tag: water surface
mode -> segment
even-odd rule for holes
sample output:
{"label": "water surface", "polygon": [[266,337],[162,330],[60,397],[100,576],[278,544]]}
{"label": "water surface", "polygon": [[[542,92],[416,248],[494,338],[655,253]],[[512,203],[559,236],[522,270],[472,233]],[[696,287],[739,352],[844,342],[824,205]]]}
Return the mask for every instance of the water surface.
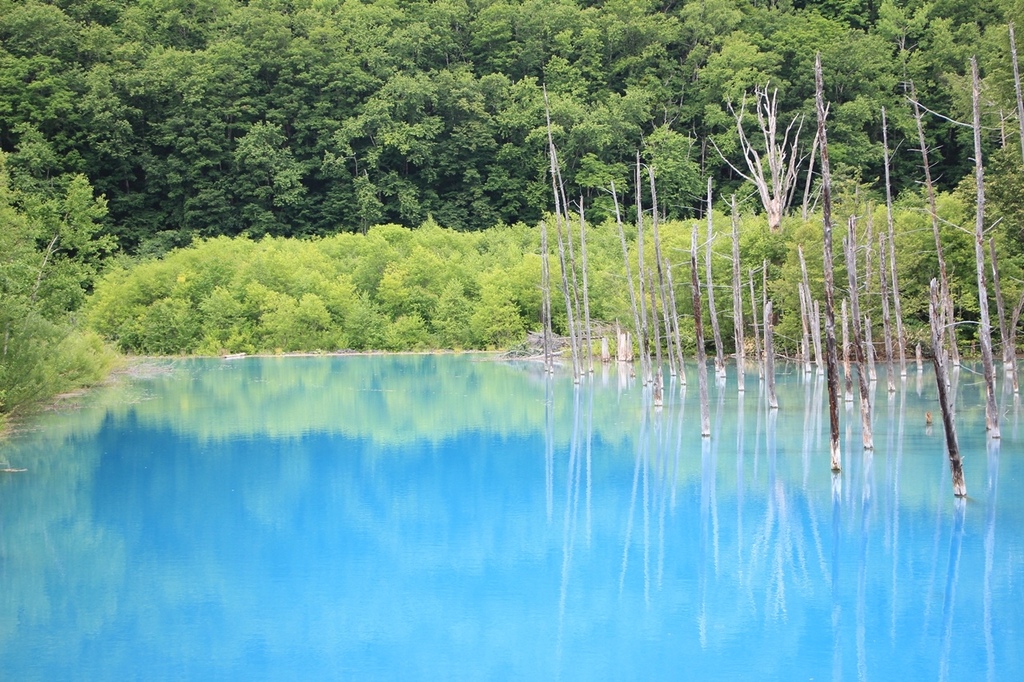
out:
{"label": "water surface", "polygon": [[0,679],[117,679],[1021,679],[1024,670],[1024,445],[1019,402],[1004,394],[1002,441],[985,441],[981,377],[965,368],[958,380],[958,426],[970,499],[954,504],[932,374],[911,372],[890,397],[882,380],[875,388],[874,453],[863,451],[856,402],[842,407],[844,473],[830,474],[824,381],[793,366],[780,366],[778,411],[769,411],[755,372],[739,393],[733,367],[725,384],[711,387],[712,438],[701,439],[694,367],[687,391],[671,385],[664,409],[651,409],[635,380],[612,366],[576,388],[566,376],[545,377],[538,366],[459,356],[380,356],[177,361],[158,372],[88,394],[78,407],[44,414],[0,447],[0,461],[29,471],[0,477]]}

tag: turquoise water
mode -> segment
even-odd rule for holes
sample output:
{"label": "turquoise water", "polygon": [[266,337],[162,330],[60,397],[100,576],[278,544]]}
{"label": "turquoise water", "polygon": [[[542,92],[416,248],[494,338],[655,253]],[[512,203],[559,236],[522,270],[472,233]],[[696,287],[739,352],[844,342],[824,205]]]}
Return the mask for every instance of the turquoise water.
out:
{"label": "turquoise water", "polygon": [[1024,436],[1019,403],[1003,395],[1003,441],[985,443],[980,377],[965,368],[958,379],[958,422],[969,500],[954,504],[932,374],[911,374],[891,398],[882,380],[875,388],[874,452],[863,452],[856,405],[842,406],[844,472],[836,479],[830,474],[824,381],[780,365],[778,412],[769,412],[755,372],[740,395],[732,366],[726,384],[711,387],[712,438],[701,439],[694,367],[688,391],[670,386],[663,410],[646,407],[641,387],[612,366],[577,388],[565,376],[545,377],[539,367],[456,355],[197,360],[164,363],[120,386],[90,393],[74,408],[45,413],[0,447],[0,463],[29,471],[0,475],[0,678],[13,680],[240,679],[1022,679],[1024,672]]}

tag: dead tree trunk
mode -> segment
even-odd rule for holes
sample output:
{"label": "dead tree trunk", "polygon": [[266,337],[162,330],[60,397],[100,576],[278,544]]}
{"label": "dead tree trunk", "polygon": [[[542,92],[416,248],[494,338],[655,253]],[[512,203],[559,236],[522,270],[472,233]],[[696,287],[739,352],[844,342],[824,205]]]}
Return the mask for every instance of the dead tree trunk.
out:
{"label": "dead tree trunk", "polygon": [[[624,260],[626,279],[626,285],[628,290],[634,322],[634,332],[639,340],[641,337],[641,326],[629,257],[620,210],[614,183],[612,181],[611,188],[616,218]],[[645,370],[642,364],[641,370],[642,374]]]}
{"label": "dead tree trunk", "polygon": [[938,395],[946,439],[954,495],[959,498],[966,497],[966,488],[956,432],[954,418],[948,393],[948,384],[944,355],[941,351],[939,328],[942,322],[938,309],[940,305],[938,286],[934,278],[930,286],[930,310],[932,345],[934,350],[933,361],[935,367]]}
{"label": "dead tree trunk", "polygon": [[779,407],[776,393],[775,382],[773,325],[773,315],[772,302],[768,301],[764,309],[765,331],[765,371],[768,406],[771,410]]}
{"label": "dead tree trunk", "polygon": [[863,446],[865,450],[873,450],[873,438],[872,434],[870,392],[866,367],[866,356],[864,338],[862,334],[859,301],[859,292],[857,286],[856,247],[855,218],[851,216],[848,222],[848,234],[845,246],[849,286],[850,290],[851,314],[853,330],[853,343],[858,379],[862,425],[862,434]]}
{"label": "dead tree trunk", "polygon": [[635,181],[636,189],[637,222],[638,238],[638,267],[641,334],[639,338],[643,360],[643,367],[644,371],[642,383],[645,385],[651,381],[652,377],[651,373],[653,369],[650,355],[649,332],[647,327],[648,321],[646,306],[646,273],[644,258],[643,211],[641,184],[641,168],[639,152],[637,152]]}
{"label": "dead tree trunk", "polygon": [[540,223],[541,239],[541,268],[542,312],[544,363],[546,372],[553,372],[553,366],[551,312],[550,267],[548,260],[549,249],[546,223],[543,219]]}
{"label": "dead tree trunk", "polygon": [[879,234],[879,260],[880,290],[882,305],[882,318],[886,360],[887,391],[891,394],[896,392],[893,349],[887,279],[886,272],[886,234]]}
{"label": "dead tree trunk", "polygon": [[906,337],[902,317],[902,310],[896,264],[896,247],[892,206],[890,171],[890,163],[891,159],[888,146],[886,113],[883,106],[882,114],[884,162],[887,217],[888,235],[890,247],[889,254],[890,273],[893,291],[893,301],[896,318],[897,342],[900,359],[900,372],[903,377],[907,376],[906,361]]}
{"label": "dead tree trunk", "polygon": [[732,251],[733,299],[734,336],[738,379],[738,391],[742,392],[746,389],[744,385],[745,365],[745,347],[743,323],[743,310],[740,268],[738,217],[735,195],[731,196]]}
{"label": "dead tree trunk", "polygon": [[838,366],[836,349],[833,259],[830,174],[826,127],[826,112],[823,93],[823,82],[820,53],[815,58],[815,96],[817,120],[817,132],[820,148],[822,176],[822,195],[824,246],[823,268],[824,272],[825,294],[826,367],[829,402],[831,470],[838,473],[841,469],[840,430],[838,411]]}
{"label": "dead tree trunk", "polygon": [[677,315],[675,305],[670,303],[671,279],[671,267],[662,256],[658,226],[658,207],[654,169],[648,165],[649,182],[652,201],[652,228],[657,268],[658,282],[665,327],[667,350],[669,357],[670,374],[675,377],[676,371],[676,358],[682,354],[673,353],[674,341],[679,338]]}
{"label": "dead tree trunk", "polygon": [[661,323],[658,316],[657,290],[654,284],[654,273],[648,269],[649,285],[648,289],[651,298],[650,305],[652,327],[654,331],[655,367],[652,377],[652,396],[654,407],[661,407],[663,403],[663,371],[661,333],[660,335]]}
{"label": "dead tree trunk", "polygon": [[778,134],[777,89],[770,94],[766,88],[755,88],[755,110],[762,138],[766,145],[762,155],[749,140],[743,126],[746,101],[746,94],[738,112],[729,103],[729,108],[736,120],[739,141],[747,169],[747,174],[734,166],[722,155],[723,160],[739,175],[755,185],[768,218],[769,230],[774,233],[780,229],[781,219],[792,200],[796,184],[799,137],[802,127],[802,117],[796,117],[788,125],[780,142]]}
{"label": "dead tree trunk", "polygon": [[813,313],[812,340],[814,345],[817,370],[819,375],[824,372],[824,364],[822,358],[821,329],[821,316],[819,302],[816,300],[813,301]]}
{"label": "dead tree trunk", "polygon": [[808,220],[808,205],[812,187],[814,163],[819,140],[816,133],[812,144],[806,177],[802,202],[802,210],[801,214],[804,221]]}
{"label": "dead tree trunk", "polygon": [[949,351],[952,363],[956,367],[960,366],[960,358],[956,340],[955,320],[945,258],[942,245],[935,192],[930,170],[927,144],[924,133],[922,116],[915,92],[911,82],[911,91],[913,110],[918,132],[920,149],[925,177],[925,183],[934,238],[935,242],[940,274],[940,292],[942,299],[942,311],[947,323],[942,326],[945,331],[948,325],[949,342]]}
{"label": "dead tree trunk", "polygon": [[972,76],[973,129],[976,170],[976,210],[975,243],[976,268],[979,294],[980,330],[979,334],[986,388],[986,426],[992,438],[1000,438],[999,416],[995,395],[995,374],[992,350],[991,332],[986,279],[984,264],[984,206],[985,202],[984,183],[984,173],[981,138],[980,101],[980,81],[976,57],[970,60]]}
{"label": "dead tree trunk", "polygon": [[806,298],[806,294],[802,285],[798,285],[798,296],[800,305],[801,323],[801,361],[804,367],[805,374],[809,374],[812,372],[810,355],[810,346],[809,303]]}
{"label": "dead tree trunk", "polygon": [[798,244],[798,253],[801,269],[801,282],[799,286],[803,292],[803,299],[807,307],[807,318],[811,333],[811,338],[814,350],[814,356],[815,364],[820,372],[823,368],[823,364],[821,355],[820,332],[818,325],[817,317],[814,311],[816,303],[813,299],[810,288],[807,268],[801,245]]}
{"label": "dead tree trunk", "polygon": [[690,258],[692,299],[695,325],[695,336],[701,416],[701,437],[710,437],[710,414],[708,396],[708,386],[707,369],[702,318],[702,310],[700,290],[700,281],[697,266],[698,228],[695,222],[692,229]]}
{"label": "dead tree trunk", "polygon": [[764,380],[764,370],[761,338],[757,314],[757,299],[754,287],[754,282],[753,278],[754,270],[752,267],[749,272],[749,286],[751,299],[752,313],[752,322],[755,344],[755,356],[758,368],[759,378]]}
{"label": "dead tree trunk", "polygon": [[847,299],[843,298],[841,314],[842,320],[842,337],[843,359],[845,383],[845,402],[852,402],[853,397],[852,388],[852,376],[850,362],[850,348],[847,303]]}
{"label": "dead tree trunk", "polygon": [[[577,344],[576,321],[573,313],[572,296],[569,289],[564,243],[562,235],[563,209],[563,196],[560,190],[560,173],[557,152],[554,144],[546,91],[545,89],[545,103],[548,141],[553,193],[555,202],[556,228],[560,264],[562,279],[562,288],[565,301],[573,367],[574,382],[578,383],[580,374],[580,360]],[[568,233],[568,224],[565,229]]]}
{"label": "dead tree trunk", "polygon": [[715,349],[715,370],[716,378],[720,380],[725,379],[724,357],[720,330],[714,298],[714,287],[712,273],[712,245],[714,237],[713,230],[712,203],[712,180],[709,176],[707,186],[707,239],[705,251],[705,260],[707,295]]}
{"label": "dead tree trunk", "polygon": [[1022,154],[1022,159],[1024,159],[1024,96],[1022,96],[1022,89],[1021,84],[1014,31],[1014,22],[1008,24],[1015,90],[1018,121]]}
{"label": "dead tree trunk", "polygon": [[1011,380],[1015,394],[1019,392],[1019,385],[1017,373],[1016,350],[1016,325],[1020,312],[1020,305],[1015,310],[1012,324],[1008,324],[1005,308],[1004,298],[1001,289],[997,257],[994,238],[990,238],[989,242],[994,292],[996,298],[1002,344],[1002,351],[1004,370],[1006,377]]}
{"label": "dead tree trunk", "polygon": [[584,213],[583,199],[581,195],[579,206],[580,230],[580,245],[582,264],[583,305],[585,321],[584,331],[588,368],[588,373],[594,373],[592,330],[589,305],[588,268],[586,241],[586,226]]}

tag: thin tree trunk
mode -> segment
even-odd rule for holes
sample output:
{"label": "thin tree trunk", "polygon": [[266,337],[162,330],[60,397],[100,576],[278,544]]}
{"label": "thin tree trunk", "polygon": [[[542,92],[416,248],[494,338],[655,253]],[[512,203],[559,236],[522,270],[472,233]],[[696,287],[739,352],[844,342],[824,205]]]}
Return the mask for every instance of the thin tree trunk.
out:
{"label": "thin tree trunk", "polygon": [[655,366],[652,377],[653,384],[652,393],[653,403],[655,407],[663,406],[663,371],[661,335],[660,333],[661,323],[658,316],[657,293],[654,283],[654,271],[648,270],[649,285],[648,289],[651,299],[650,303],[651,319],[654,332]]}
{"label": "thin tree trunk", "polygon": [[701,437],[710,437],[710,414],[708,396],[708,386],[706,356],[704,345],[700,283],[697,266],[698,229],[695,222],[692,228],[690,260],[692,298],[695,326],[695,336],[701,416]]}
{"label": "thin tree trunk", "polygon": [[724,357],[719,323],[714,298],[714,287],[712,275],[712,244],[714,236],[713,231],[712,202],[712,180],[709,176],[707,186],[707,239],[705,253],[705,261],[707,292],[707,297],[715,347],[715,375],[720,380],[725,378]]}
{"label": "thin tree trunk", "polygon": [[1017,373],[1016,350],[1016,328],[1020,313],[1022,304],[1024,304],[1024,294],[1014,313],[1012,320],[1008,323],[1005,308],[1004,298],[1001,289],[994,238],[990,238],[989,244],[992,263],[993,285],[996,297],[1002,343],[1004,371],[1007,377],[1011,380],[1015,393],[1019,392],[1019,385]]}
{"label": "thin tree trunk", "polygon": [[848,236],[845,246],[850,294],[851,315],[853,330],[853,345],[858,378],[863,446],[865,450],[873,450],[873,440],[871,424],[871,412],[870,393],[866,368],[866,357],[864,339],[862,332],[857,283],[855,217],[851,216],[848,222]]}
{"label": "thin tree trunk", "polygon": [[852,402],[853,397],[852,390],[852,376],[850,362],[850,352],[849,331],[847,305],[847,299],[843,298],[841,314],[842,320],[842,339],[843,359],[845,383],[845,402]]}
{"label": "thin tree trunk", "polygon": [[592,328],[589,305],[588,268],[586,242],[586,226],[584,213],[583,199],[581,195],[579,207],[580,211],[580,242],[582,266],[583,301],[585,321],[585,339],[587,355],[588,370],[591,375],[594,371],[593,354]]}
{"label": "thin tree trunk", "polygon": [[773,325],[773,315],[772,302],[768,301],[764,308],[765,331],[765,370],[768,405],[769,409],[779,409],[775,385],[774,356]]}
{"label": "thin tree trunk", "polygon": [[555,203],[556,227],[560,265],[562,278],[562,288],[565,301],[573,367],[574,381],[578,383],[580,372],[580,362],[577,344],[577,337],[571,297],[568,282],[564,243],[562,238],[563,206],[559,183],[560,172],[556,149],[553,140],[550,116],[547,100],[547,94],[545,89],[545,104],[553,194]]}
{"label": "thin tree trunk", "polygon": [[676,312],[674,306],[670,309],[667,289],[665,261],[662,256],[658,226],[658,209],[655,178],[653,167],[648,166],[649,181],[652,200],[652,228],[657,269],[658,283],[665,326],[667,350],[669,358],[670,373],[673,377],[676,373],[676,356],[673,352],[673,322]]}
{"label": "thin tree trunk", "polygon": [[807,307],[807,317],[811,332],[811,338],[813,343],[815,363],[819,371],[823,369],[823,364],[821,354],[820,331],[817,327],[818,323],[814,311],[815,302],[812,299],[807,268],[801,245],[798,244],[798,253],[801,269],[801,282],[798,286],[803,290],[803,297]]}
{"label": "thin tree trunk", "polygon": [[734,332],[738,379],[738,391],[742,392],[746,389],[744,385],[745,365],[745,347],[743,323],[743,314],[742,291],[740,271],[739,237],[738,224],[738,215],[735,194],[732,194],[731,202],[732,249]]}
{"label": "thin tree trunk", "polygon": [[649,333],[647,328],[646,291],[646,281],[644,258],[643,211],[641,189],[641,169],[639,152],[637,152],[635,181],[636,189],[637,222],[638,238],[638,267],[640,312],[641,328],[641,334],[639,338],[643,360],[643,384],[646,385],[652,378],[651,374],[652,370],[650,356]]}
{"label": "thin tree trunk", "polygon": [[873,340],[873,331],[870,317],[866,315],[863,318],[864,344],[864,348],[867,364],[868,378],[871,383],[877,381],[877,373],[875,361],[875,348]]}
{"label": "thin tree trunk", "polygon": [[1015,90],[1018,122],[1020,133],[1020,137],[1022,156],[1024,160],[1024,96],[1022,96],[1022,92],[1014,30],[1014,22],[1008,24]]}
{"label": "thin tree trunk", "polygon": [[885,110],[883,106],[882,114],[884,162],[888,235],[890,247],[889,254],[889,263],[893,294],[894,309],[896,317],[897,341],[900,359],[900,372],[902,377],[907,376],[906,359],[906,337],[902,317],[902,311],[895,254],[896,248],[892,202],[890,172],[890,156],[887,138],[887,124]]}
{"label": "thin tree trunk", "polygon": [[922,116],[916,94],[911,82],[912,106],[917,127],[925,177],[925,183],[934,238],[935,242],[940,274],[940,290],[942,301],[942,310],[947,323],[942,325],[944,338],[947,325],[949,336],[949,351],[952,363],[956,367],[960,366],[960,357],[956,341],[955,320],[949,286],[949,282],[940,233],[935,191],[931,175],[927,144],[924,133]]}
{"label": "thin tree trunk", "polygon": [[947,389],[948,384],[944,355],[941,351],[939,327],[942,323],[938,310],[940,304],[938,286],[934,278],[930,286],[930,310],[932,345],[936,351],[933,355],[940,408],[942,416],[946,440],[954,495],[959,498],[966,497],[966,488],[956,432],[954,418]]}
{"label": "thin tree trunk", "polygon": [[542,315],[544,358],[546,372],[553,372],[551,312],[550,285],[550,268],[548,260],[549,249],[546,223],[543,219],[540,223],[541,237],[541,261]]}
{"label": "thin tree trunk", "polygon": [[814,345],[817,369],[819,376],[824,372],[824,364],[822,358],[821,331],[821,316],[819,302],[816,300],[813,301],[813,315],[812,340]]}
{"label": "thin tree trunk", "polygon": [[815,96],[817,119],[817,135],[820,147],[822,180],[823,229],[823,263],[825,290],[825,318],[827,381],[829,400],[831,470],[838,473],[841,469],[840,430],[838,411],[838,366],[836,349],[833,259],[830,172],[825,119],[826,115],[823,92],[823,82],[820,52],[815,58]]}
{"label": "thin tree trunk", "polygon": [[813,177],[813,172],[815,157],[818,146],[819,139],[816,133],[813,139],[812,145],[805,182],[802,205],[802,219],[807,222],[808,216],[808,203],[811,192]]}
{"label": "thin tree trunk", "polygon": [[880,287],[882,306],[882,319],[886,358],[887,389],[890,394],[896,392],[893,350],[893,343],[891,329],[890,310],[888,292],[888,286],[886,274],[886,234],[879,234],[879,261]]}
{"label": "thin tree trunk", "polygon": [[758,368],[759,378],[763,380],[764,376],[763,358],[761,340],[757,315],[757,307],[756,303],[757,299],[755,292],[753,275],[754,271],[752,267],[749,272],[749,285],[752,309],[752,318],[755,346],[755,356]]}
{"label": "thin tree trunk", "polygon": [[810,343],[809,306],[803,286],[798,284],[798,296],[800,305],[801,321],[801,361],[804,367],[805,374],[811,374]]}
{"label": "thin tree trunk", "polygon": [[[917,343],[915,349],[915,357],[917,369],[919,376],[923,371],[923,364],[922,351],[920,343]],[[939,347],[940,352],[942,347]]]}
{"label": "thin tree trunk", "polygon": [[984,173],[981,138],[980,101],[980,81],[976,57],[970,59],[972,78],[973,129],[976,170],[976,205],[975,250],[980,312],[980,341],[986,388],[986,426],[992,438],[1000,438],[999,417],[995,394],[995,375],[991,336],[991,327],[988,304],[987,285],[984,265],[984,207],[985,203],[984,184]]}
{"label": "thin tree trunk", "polygon": [[[611,182],[611,189],[614,205],[616,218],[624,260],[627,287],[634,321],[634,329],[638,339],[641,339],[641,326],[629,257],[620,210],[614,183],[615,182]],[[645,367],[641,366],[641,372],[643,373]]]}

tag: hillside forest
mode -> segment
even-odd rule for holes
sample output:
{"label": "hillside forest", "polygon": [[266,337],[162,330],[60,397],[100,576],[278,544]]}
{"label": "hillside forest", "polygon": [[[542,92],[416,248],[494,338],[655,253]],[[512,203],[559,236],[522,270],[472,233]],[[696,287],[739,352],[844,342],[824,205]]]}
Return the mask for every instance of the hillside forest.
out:
{"label": "hillside forest", "polygon": [[[630,262],[638,259],[638,206],[645,224],[657,217],[682,319],[694,324],[690,293],[690,233],[695,220],[711,244],[712,283],[726,345],[732,350],[732,200],[735,196],[740,263],[756,297],[774,302],[778,353],[796,354],[800,341],[799,246],[806,258],[813,298],[822,297],[823,273],[820,155],[815,134],[814,60],[820,54],[828,116],[833,223],[856,217],[861,313],[880,320],[882,303],[878,236],[887,226],[885,162],[889,159],[895,255],[909,338],[928,345],[928,284],[939,268],[933,221],[938,225],[963,352],[974,350],[979,309],[974,244],[976,192],[970,59],[980,70],[986,239],[992,238],[1006,299],[1014,306],[1024,289],[1024,151],[1010,34],[1024,10],[1021,0],[797,0],[579,1],[565,0],[0,0],[0,413],[105,376],[119,352],[144,354],[511,348],[541,326],[541,263],[559,270],[554,247],[542,254],[539,226],[554,224],[550,146],[557,147],[561,182],[576,231],[585,216],[590,315],[606,328],[633,319],[615,208],[620,208]],[[767,158],[782,141],[792,176],[775,216],[756,185],[748,158]],[[556,333],[566,333],[566,307],[555,296],[552,309]],[[633,178],[638,163],[656,176],[657,195]],[[770,101],[774,131],[765,131],[763,103]],[[706,233],[708,181],[713,186],[710,233]],[[841,251],[835,262],[838,282],[847,281]],[[741,320],[754,323],[748,295]],[[695,351],[691,327],[682,336]]]}

